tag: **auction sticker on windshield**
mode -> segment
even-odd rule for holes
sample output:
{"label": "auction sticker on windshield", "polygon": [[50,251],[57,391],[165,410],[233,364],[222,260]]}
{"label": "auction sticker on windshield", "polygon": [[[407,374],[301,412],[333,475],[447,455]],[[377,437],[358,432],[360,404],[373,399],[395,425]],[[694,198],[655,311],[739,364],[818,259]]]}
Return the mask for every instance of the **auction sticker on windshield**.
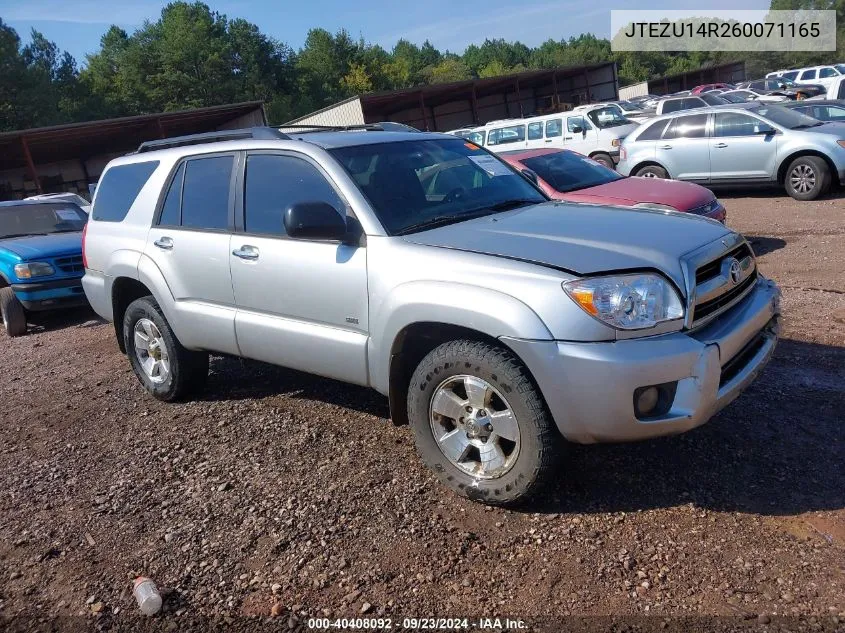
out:
{"label": "auction sticker on windshield", "polygon": [[494,157],[486,154],[485,155],[475,156],[468,156],[469,159],[491,176],[502,176],[513,175],[513,172],[503,163]]}

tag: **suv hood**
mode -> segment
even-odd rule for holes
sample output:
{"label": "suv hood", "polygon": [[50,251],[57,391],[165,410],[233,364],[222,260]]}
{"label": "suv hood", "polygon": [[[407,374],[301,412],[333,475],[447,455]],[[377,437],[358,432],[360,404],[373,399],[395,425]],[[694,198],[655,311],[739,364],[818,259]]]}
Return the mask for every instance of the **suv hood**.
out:
{"label": "suv hood", "polygon": [[638,269],[656,269],[666,274],[682,289],[684,284],[680,263],[681,256],[730,233],[722,224],[702,217],[656,210],[597,206],[550,202],[462,222],[405,236],[401,239],[415,244],[446,248],[510,258],[552,267],[579,275]]}
{"label": "suv hood", "polygon": [[76,255],[81,254],[82,246],[82,233],[78,231],[7,239],[0,239],[0,248],[8,251],[18,256],[23,260],[30,260],[67,255]]}

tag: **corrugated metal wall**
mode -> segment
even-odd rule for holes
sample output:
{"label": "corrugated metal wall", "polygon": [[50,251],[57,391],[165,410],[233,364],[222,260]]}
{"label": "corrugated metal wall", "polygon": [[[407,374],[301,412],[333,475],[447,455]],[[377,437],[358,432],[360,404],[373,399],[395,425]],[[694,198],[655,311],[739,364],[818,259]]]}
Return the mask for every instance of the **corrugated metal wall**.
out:
{"label": "corrugated metal wall", "polygon": [[633,97],[640,96],[648,94],[648,82],[641,82],[633,85],[624,87],[619,89],[619,98],[623,100],[629,99]]}
{"label": "corrugated metal wall", "polygon": [[339,103],[290,122],[291,123],[332,126],[357,125],[365,123],[360,98],[356,97]]}

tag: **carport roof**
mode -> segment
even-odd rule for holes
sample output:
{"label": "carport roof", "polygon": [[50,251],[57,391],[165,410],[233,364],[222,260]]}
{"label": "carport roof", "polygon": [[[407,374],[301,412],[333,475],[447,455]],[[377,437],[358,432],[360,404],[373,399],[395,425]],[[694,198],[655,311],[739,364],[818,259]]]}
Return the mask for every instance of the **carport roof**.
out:
{"label": "carport roof", "polygon": [[35,165],[78,159],[86,160],[96,155],[125,152],[136,149],[143,141],[207,131],[216,129],[234,119],[262,108],[263,101],[250,101],[241,103],[161,113],[117,118],[6,132],[0,133],[0,170],[23,168],[27,167],[26,146]]}
{"label": "carport roof", "polygon": [[470,96],[474,90],[477,97],[495,94],[514,87],[518,83],[522,89],[546,83],[554,79],[561,79],[587,73],[589,71],[614,66],[614,62],[605,62],[596,64],[527,71],[494,77],[415,87],[405,89],[360,95],[365,117],[368,111],[388,112],[419,106],[421,97],[428,107]]}

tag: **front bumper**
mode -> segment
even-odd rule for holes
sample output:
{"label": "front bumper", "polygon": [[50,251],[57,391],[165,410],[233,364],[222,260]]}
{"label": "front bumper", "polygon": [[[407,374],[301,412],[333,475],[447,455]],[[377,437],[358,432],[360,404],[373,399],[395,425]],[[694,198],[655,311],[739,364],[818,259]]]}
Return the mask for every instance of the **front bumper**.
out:
{"label": "front bumper", "polygon": [[26,310],[31,311],[43,311],[69,307],[74,307],[88,305],[81,283],[81,278],[75,278],[41,282],[12,284],[11,287],[16,296]]}
{"label": "front bumper", "polygon": [[[700,330],[611,342],[579,343],[502,338],[503,342],[517,353],[532,373],[563,436],[572,442],[584,443],[632,441],[684,432],[703,424],[737,397],[756,377],[772,356],[778,337],[778,319],[780,312],[780,291],[774,283],[761,278],[752,293],[739,304]],[[634,410],[634,391],[640,387],[677,382],[677,388],[671,406],[664,415],[638,420]]]}

